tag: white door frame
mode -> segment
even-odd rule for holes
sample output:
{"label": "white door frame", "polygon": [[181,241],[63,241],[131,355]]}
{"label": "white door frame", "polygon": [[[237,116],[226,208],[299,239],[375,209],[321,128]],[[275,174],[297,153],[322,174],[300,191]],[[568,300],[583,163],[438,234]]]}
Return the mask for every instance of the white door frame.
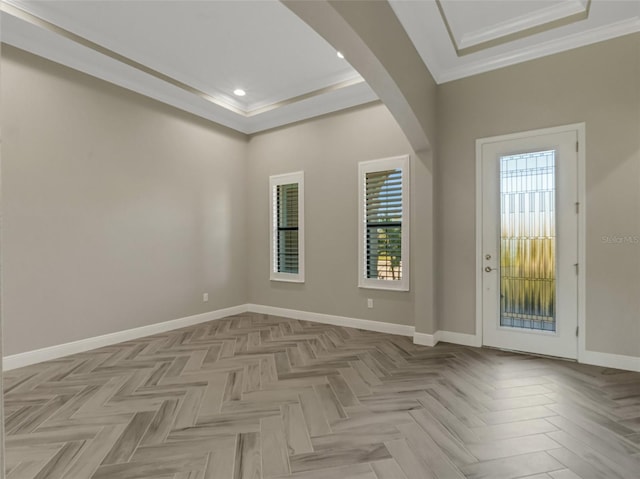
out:
{"label": "white door frame", "polygon": [[483,345],[483,296],[482,292],[483,270],[482,253],[483,199],[482,168],[482,148],[484,144],[489,143],[519,139],[534,136],[559,133],[572,131],[577,133],[578,149],[578,169],[577,174],[578,186],[577,190],[579,206],[578,219],[578,293],[577,304],[579,334],[578,338],[577,359],[579,363],[584,356],[586,348],[585,333],[586,309],[586,254],[585,249],[586,227],[585,223],[586,213],[586,177],[585,173],[586,155],[585,140],[586,126],[583,122],[554,127],[520,132],[478,139],[476,141],[476,249],[476,336],[479,344]]}

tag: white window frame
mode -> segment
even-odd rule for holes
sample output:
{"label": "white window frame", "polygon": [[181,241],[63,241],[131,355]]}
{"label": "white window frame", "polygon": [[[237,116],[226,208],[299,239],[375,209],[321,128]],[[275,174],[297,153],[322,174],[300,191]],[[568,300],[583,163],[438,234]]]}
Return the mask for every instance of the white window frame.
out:
{"label": "white window frame", "polygon": [[[278,281],[302,283],[305,281],[304,238],[304,171],[290,173],[270,176],[269,181],[270,228],[270,280],[274,281]],[[298,183],[298,273],[277,272],[277,252],[277,211],[276,198],[277,186],[294,183]]]}
{"label": "white window frame", "polygon": [[[358,254],[359,258],[358,265],[358,287],[363,288],[402,291],[410,291],[410,285],[410,192],[409,188],[410,182],[410,155],[404,155],[388,158],[359,162],[358,167],[358,177],[359,217]],[[366,186],[366,174],[385,170],[402,169],[402,228],[401,237],[402,259],[402,276],[400,280],[388,280],[367,278],[365,257],[367,252],[366,239],[366,213],[365,208]]]}

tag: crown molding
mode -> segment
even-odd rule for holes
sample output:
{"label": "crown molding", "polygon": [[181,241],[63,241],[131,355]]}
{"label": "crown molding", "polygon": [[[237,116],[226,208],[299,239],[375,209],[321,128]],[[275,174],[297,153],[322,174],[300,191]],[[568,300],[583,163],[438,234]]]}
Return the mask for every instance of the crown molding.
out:
{"label": "crown molding", "polygon": [[440,0],[435,1],[450,39],[458,56],[462,56],[533,35],[588,18],[591,0],[567,0],[562,3],[550,5],[543,9],[523,15],[483,28],[457,35],[447,15],[445,4]]}
{"label": "crown molding", "polygon": [[598,28],[570,35],[558,40],[552,40],[515,51],[476,61],[462,66],[441,71],[434,75],[439,83],[444,83],[528,61],[550,55],[611,39],[640,31],[640,17],[634,17]]}
{"label": "crown molding", "polygon": [[4,0],[0,5],[3,18],[2,42],[81,72],[117,85],[246,134],[250,134],[337,111],[377,100],[377,96],[360,75],[338,81],[328,78],[323,80],[333,82],[315,90],[277,101],[267,100],[253,107],[241,108],[233,104],[221,95],[213,95],[107,48],[35,15],[27,10],[22,3],[15,0]]}
{"label": "crown molding", "polygon": [[579,0],[570,0],[565,2],[551,5],[536,12],[516,17],[507,21],[497,23],[489,27],[466,33],[462,35],[458,43],[460,48],[463,49],[503,38],[523,31],[527,31],[540,26],[551,24],[559,20],[573,17],[580,14],[580,18],[586,18],[592,0],[588,0],[584,3]]}

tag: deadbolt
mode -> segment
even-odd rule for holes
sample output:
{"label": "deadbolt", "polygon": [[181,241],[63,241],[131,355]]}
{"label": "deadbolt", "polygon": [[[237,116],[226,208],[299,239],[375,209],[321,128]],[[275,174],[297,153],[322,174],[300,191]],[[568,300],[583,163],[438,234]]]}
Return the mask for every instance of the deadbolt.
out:
{"label": "deadbolt", "polygon": [[490,254],[486,254],[485,257],[486,260],[490,260],[492,257]]}

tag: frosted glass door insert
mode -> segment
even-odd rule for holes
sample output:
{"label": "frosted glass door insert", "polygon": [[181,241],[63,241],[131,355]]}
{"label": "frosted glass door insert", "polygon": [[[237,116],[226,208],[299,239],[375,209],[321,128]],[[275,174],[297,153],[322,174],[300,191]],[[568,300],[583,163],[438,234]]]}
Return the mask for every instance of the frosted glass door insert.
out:
{"label": "frosted glass door insert", "polygon": [[550,331],[556,331],[556,221],[555,206],[556,184],[556,162],[554,149],[500,157],[500,326]]}

